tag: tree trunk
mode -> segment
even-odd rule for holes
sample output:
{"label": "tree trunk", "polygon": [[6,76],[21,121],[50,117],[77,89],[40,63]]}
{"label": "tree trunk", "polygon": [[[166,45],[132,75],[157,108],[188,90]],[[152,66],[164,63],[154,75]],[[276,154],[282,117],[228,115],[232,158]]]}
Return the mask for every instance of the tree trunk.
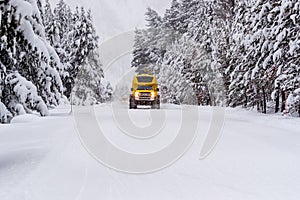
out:
{"label": "tree trunk", "polygon": [[276,92],[276,96],[275,103],[276,101],[275,109],[275,113],[278,113],[279,111],[280,100],[279,91]]}
{"label": "tree trunk", "polygon": [[257,107],[257,111],[260,112],[261,111],[260,107],[261,105],[261,101],[257,101],[256,103]]}
{"label": "tree trunk", "polygon": [[282,101],[281,108],[281,112],[283,112],[285,110],[286,106],[286,95],[285,91],[281,91]]}
{"label": "tree trunk", "polygon": [[262,87],[263,97],[263,102],[261,103],[263,103],[262,107],[262,111],[265,115],[266,113],[266,109],[267,111],[266,106],[267,106],[266,99],[265,89],[266,88]]}
{"label": "tree trunk", "polygon": [[248,96],[246,94],[244,105],[245,109],[246,108],[248,103]]}

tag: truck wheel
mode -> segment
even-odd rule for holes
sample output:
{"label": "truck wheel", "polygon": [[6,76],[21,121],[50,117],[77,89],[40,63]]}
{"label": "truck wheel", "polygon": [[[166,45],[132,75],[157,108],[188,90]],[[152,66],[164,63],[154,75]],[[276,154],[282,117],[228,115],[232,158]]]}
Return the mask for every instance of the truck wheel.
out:
{"label": "truck wheel", "polygon": [[155,108],[160,109],[160,96],[158,96],[157,101],[156,99],[157,107]]}
{"label": "truck wheel", "polygon": [[159,99],[155,99],[157,100],[153,101],[151,108],[154,109],[160,109],[160,103]]}
{"label": "truck wheel", "polygon": [[160,103],[157,104],[157,109],[160,109]]}
{"label": "truck wheel", "polygon": [[155,109],[156,107],[155,101],[153,101],[151,105],[151,109]]}
{"label": "truck wheel", "polygon": [[130,94],[129,101],[129,109],[136,109],[137,107],[136,103],[135,102],[134,97],[133,99],[131,95]]}

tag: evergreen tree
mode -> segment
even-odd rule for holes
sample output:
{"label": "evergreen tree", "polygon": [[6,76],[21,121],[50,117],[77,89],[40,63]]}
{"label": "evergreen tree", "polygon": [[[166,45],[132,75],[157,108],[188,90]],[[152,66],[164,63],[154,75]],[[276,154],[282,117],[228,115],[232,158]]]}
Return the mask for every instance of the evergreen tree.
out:
{"label": "evergreen tree", "polygon": [[[113,89],[110,83],[108,82],[102,81],[102,82],[99,89],[98,90],[100,98],[99,100],[101,103],[108,102],[112,101],[113,91]],[[122,90],[125,91],[127,90]]]}
{"label": "evergreen tree", "polygon": [[[91,96],[85,99],[96,99],[97,102],[102,98],[99,91],[103,74],[97,51],[97,47],[98,37],[95,32],[90,11],[86,13],[83,9],[75,15],[71,11],[69,7],[65,4],[63,0],[59,1],[58,6],[52,11],[49,1],[43,5],[41,0],[33,0],[29,1],[23,0],[15,1],[9,0],[1,1],[0,8],[0,105],[0,122],[5,123],[10,121],[11,117],[21,114],[30,113],[36,111],[44,116],[49,114],[48,107],[56,106],[64,99],[63,92],[66,88],[69,80],[73,80],[70,85],[74,84],[75,78],[80,69],[95,79],[90,78],[91,82],[87,84],[85,90],[91,89]],[[78,46],[75,45],[73,36],[78,36],[79,40]],[[76,19],[77,24],[71,23]],[[75,61],[76,56],[81,60]]]}
{"label": "evergreen tree", "polygon": [[68,40],[68,45],[65,46],[69,47],[67,50],[69,57],[69,67],[67,68],[68,76],[66,79],[67,86],[65,94],[69,97],[70,95],[72,86],[74,86],[74,79],[77,75],[80,70],[82,65],[85,65],[87,57],[93,54],[94,50],[98,48],[98,37],[93,26],[92,21],[91,12],[90,10],[86,13],[82,6],[81,11],[77,8],[72,18],[73,24],[75,24],[70,33],[70,40]]}
{"label": "evergreen tree", "polygon": [[99,59],[94,55],[99,55],[95,53],[97,52],[91,52],[87,59],[85,61],[80,70],[77,74],[75,81],[75,85],[73,91],[72,99],[72,103],[76,105],[93,105],[101,101],[102,97],[98,89],[102,87],[101,83],[101,79],[104,77],[103,73]]}
{"label": "evergreen tree", "polygon": [[[70,97],[71,92],[76,83],[74,83],[79,72],[86,71],[95,70],[96,75],[102,70],[98,54],[97,56],[98,44],[98,38],[92,20],[91,10],[86,12],[84,8],[79,9],[77,6],[74,12],[72,12],[67,4],[62,0],[60,0],[56,6],[52,14],[49,2],[45,4],[45,20],[47,37],[52,43],[62,62],[63,69],[60,73],[64,88],[64,94],[68,97]],[[94,59],[98,59],[98,66],[96,69],[93,63],[91,66],[89,63]],[[92,98],[97,99],[97,97],[95,96]],[[100,77],[102,76],[100,72]],[[94,58],[90,57],[94,56]],[[96,93],[92,94],[96,95]]]}
{"label": "evergreen tree", "polygon": [[148,8],[146,14],[145,13],[147,24],[147,31],[143,30],[136,30],[134,49],[133,55],[134,57],[132,61],[132,66],[137,68],[137,72],[142,72],[145,68],[149,68],[158,72],[159,68],[156,67],[160,65],[161,58],[164,56],[166,45],[163,45],[161,40],[163,38],[161,34],[162,19],[154,9]]}
{"label": "evergreen tree", "polygon": [[178,33],[183,34],[184,32],[182,31],[185,31],[181,29],[183,21],[182,15],[182,11],[181,4],[177,1],[179,0],[172,0],[171,6],[170,9],[167,9],[164,16],[163,20],[163,24],[166,29],[169,29],[176,32],[173,34],[175,35]]}
{"label": "evergreen tree", "polygon": [[[243,10],[243,16],[236,16],[240,25],[237,24],[235,29],[238,34],[235,33],[238,44],[234,47],[236,50],[230,53],[236,57],[231,60],[231,66],[235,66],[235,69],[228,69],[228,71],[233,70],[231,74],[232,80],[230,91],[230,99],[233,104],[243,104],[247,106],[256,106],[261,111],[267,113],[267,104],[271,96],[276,102],[275,107],[275,111],[279,110],[279,103],[282,102],[281,111],[286,110],[285,102],[288,94],[297,88],[297,84],[290,84],[295,77],[299,76],[299,69],[297,73],[297,67],[292,67],[298,65],[298,59],[290,55],[297,55],[297,46],[293,45],[293,41],[299,40],[293,30],[298,26],[294,13],[297,9],[296,2],[290,1],[279,2],[266,1],[260,1],[253,5],[251,9]],[[235,98],[239,96],[238,92],[243,100]],[[281,95],[282,100],[278,99]]]}
{"label": "evergreen tree", "polygon": [[[275,87],[274,92],[277,92],[277,94],[281,95],[282,102],[281,109],[282,111],[286,110],[291,112],[298,111],[300,117],[299,95],[300,81],[300,61],[299,57],[300,53],[300,47],[299,43],[300,39],[298,27],[300,26],[300,6],[299,2],[291,0],[286,0],[278,4],[278,8],[275,16],[275,10],[273,16],[274,18],[272,23],[273,27],[271,31],[271,36],[274,42],[272,52],[272,60],[273,60],[275,69],[277,69],[276,75],[276,79],[274,85]],[[273,22],[277,21],[278,23]]]}
{"label": "evergreen tree", "polygon": [[72,70],[69,71],[70,76],[75,78],[73,83],[74,87],[73,92],[73,103],[79,105],[92,105],[98,103],[102,103],[110,100],[111,96],[110,92],[111,88],[108,82],[106,86],[102,82],[104,75],[101,62],[98,53],[98,37],[94,28],[92,20],[91,12],[92,11],[88,10],[87,14],[82,7],[80,13],[77,7],[74,19],[80,18],[79,19],[74,27],[78,27],[70,34],[74,36],[74,41],[71,46],[73,51],[71,54],[71,66],[73,66]]}
{"label": "evergreen tree", "polygon": [[[0,49],[1,55],[0,59],[1,66],[0,70],[4,81],[1,82],[2,94],[1,100],[8,109],[14,115],[19,114],[20,110],[28,112],[36,110],[43,116],[48,114],[47,106],[58,104],[62,97],[62,85],[58,70],[60,70],[60,61],[56,53],[46,40],[45,35],[45,29],[43,25],[40,10],[39,1],[14,1],[6,0],[1,6],[1,23],[0,32],[1,44]],[[28,9],[28,5],[32,8],[24,12],[24,7]]]}
{"label": "evergreen tree", "polygon": [[151,62],[149,58],[150,55],[149,54],[147,49],[148,47],[146,35],[146,31],[136,29],[135,32],[135,37],[133,55],[133,59],[130,66],[138,68],[137,69],[137,71],[139,71],[144,67],[149,66]]}
{"label": "evergreen tree", "polygon": [[[64,88],[64,94],[69,98],[71,88],[74,84],[74,79],[70,72],[73,68],[71,61],[71,56],[72,50],[71,43],[73,39],[71,33],[75,27],[73,19],[73,14],[70,9],[68,5],[62,0],[60,0],[56,6],[52,15],[51,10],[51,6],[48,10],[48,16],[45,23],[47,24],[46,29],[48,35],[48,39],[50,40],[56,51],[62,63],[63,69],[60,73],[63,82]],[[46,7],[45,11],[47,11],[47,3]]]}
{"label": "evergreen tree", "polygon": [[156,11],[148,7],[146,12],[145,14],[147,23],[147,27],[150,28],[160,28],[162,22],[162,18],[160,17]]}

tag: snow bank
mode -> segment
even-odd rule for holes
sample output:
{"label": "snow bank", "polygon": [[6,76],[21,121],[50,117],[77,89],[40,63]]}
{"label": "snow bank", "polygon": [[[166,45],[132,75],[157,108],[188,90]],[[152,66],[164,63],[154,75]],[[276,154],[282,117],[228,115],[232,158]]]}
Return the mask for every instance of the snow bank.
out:
{"label": "snow bank", "polygon": [[36,122],[40,120],[41,118],[39,116],[32,114],[25,114],[27,115],[22,115],[14,117],[11,121],[11,124],[15,124],[26,123]]}

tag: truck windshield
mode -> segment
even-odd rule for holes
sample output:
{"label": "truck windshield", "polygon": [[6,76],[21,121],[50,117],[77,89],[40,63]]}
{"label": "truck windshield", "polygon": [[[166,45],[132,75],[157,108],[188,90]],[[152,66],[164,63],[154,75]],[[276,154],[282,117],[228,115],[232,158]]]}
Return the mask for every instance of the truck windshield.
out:
{"label": "truck windshield", "polygon": [[143,76],[139,76],[138,78],[137,76],[138,82],[148,83],[151,83],[153,81],[153,77]]}
{"label": "truck windshield", "polygon": [[151,90],[154,88],[151,86],[139,86],[138,85],[137,90]]}

